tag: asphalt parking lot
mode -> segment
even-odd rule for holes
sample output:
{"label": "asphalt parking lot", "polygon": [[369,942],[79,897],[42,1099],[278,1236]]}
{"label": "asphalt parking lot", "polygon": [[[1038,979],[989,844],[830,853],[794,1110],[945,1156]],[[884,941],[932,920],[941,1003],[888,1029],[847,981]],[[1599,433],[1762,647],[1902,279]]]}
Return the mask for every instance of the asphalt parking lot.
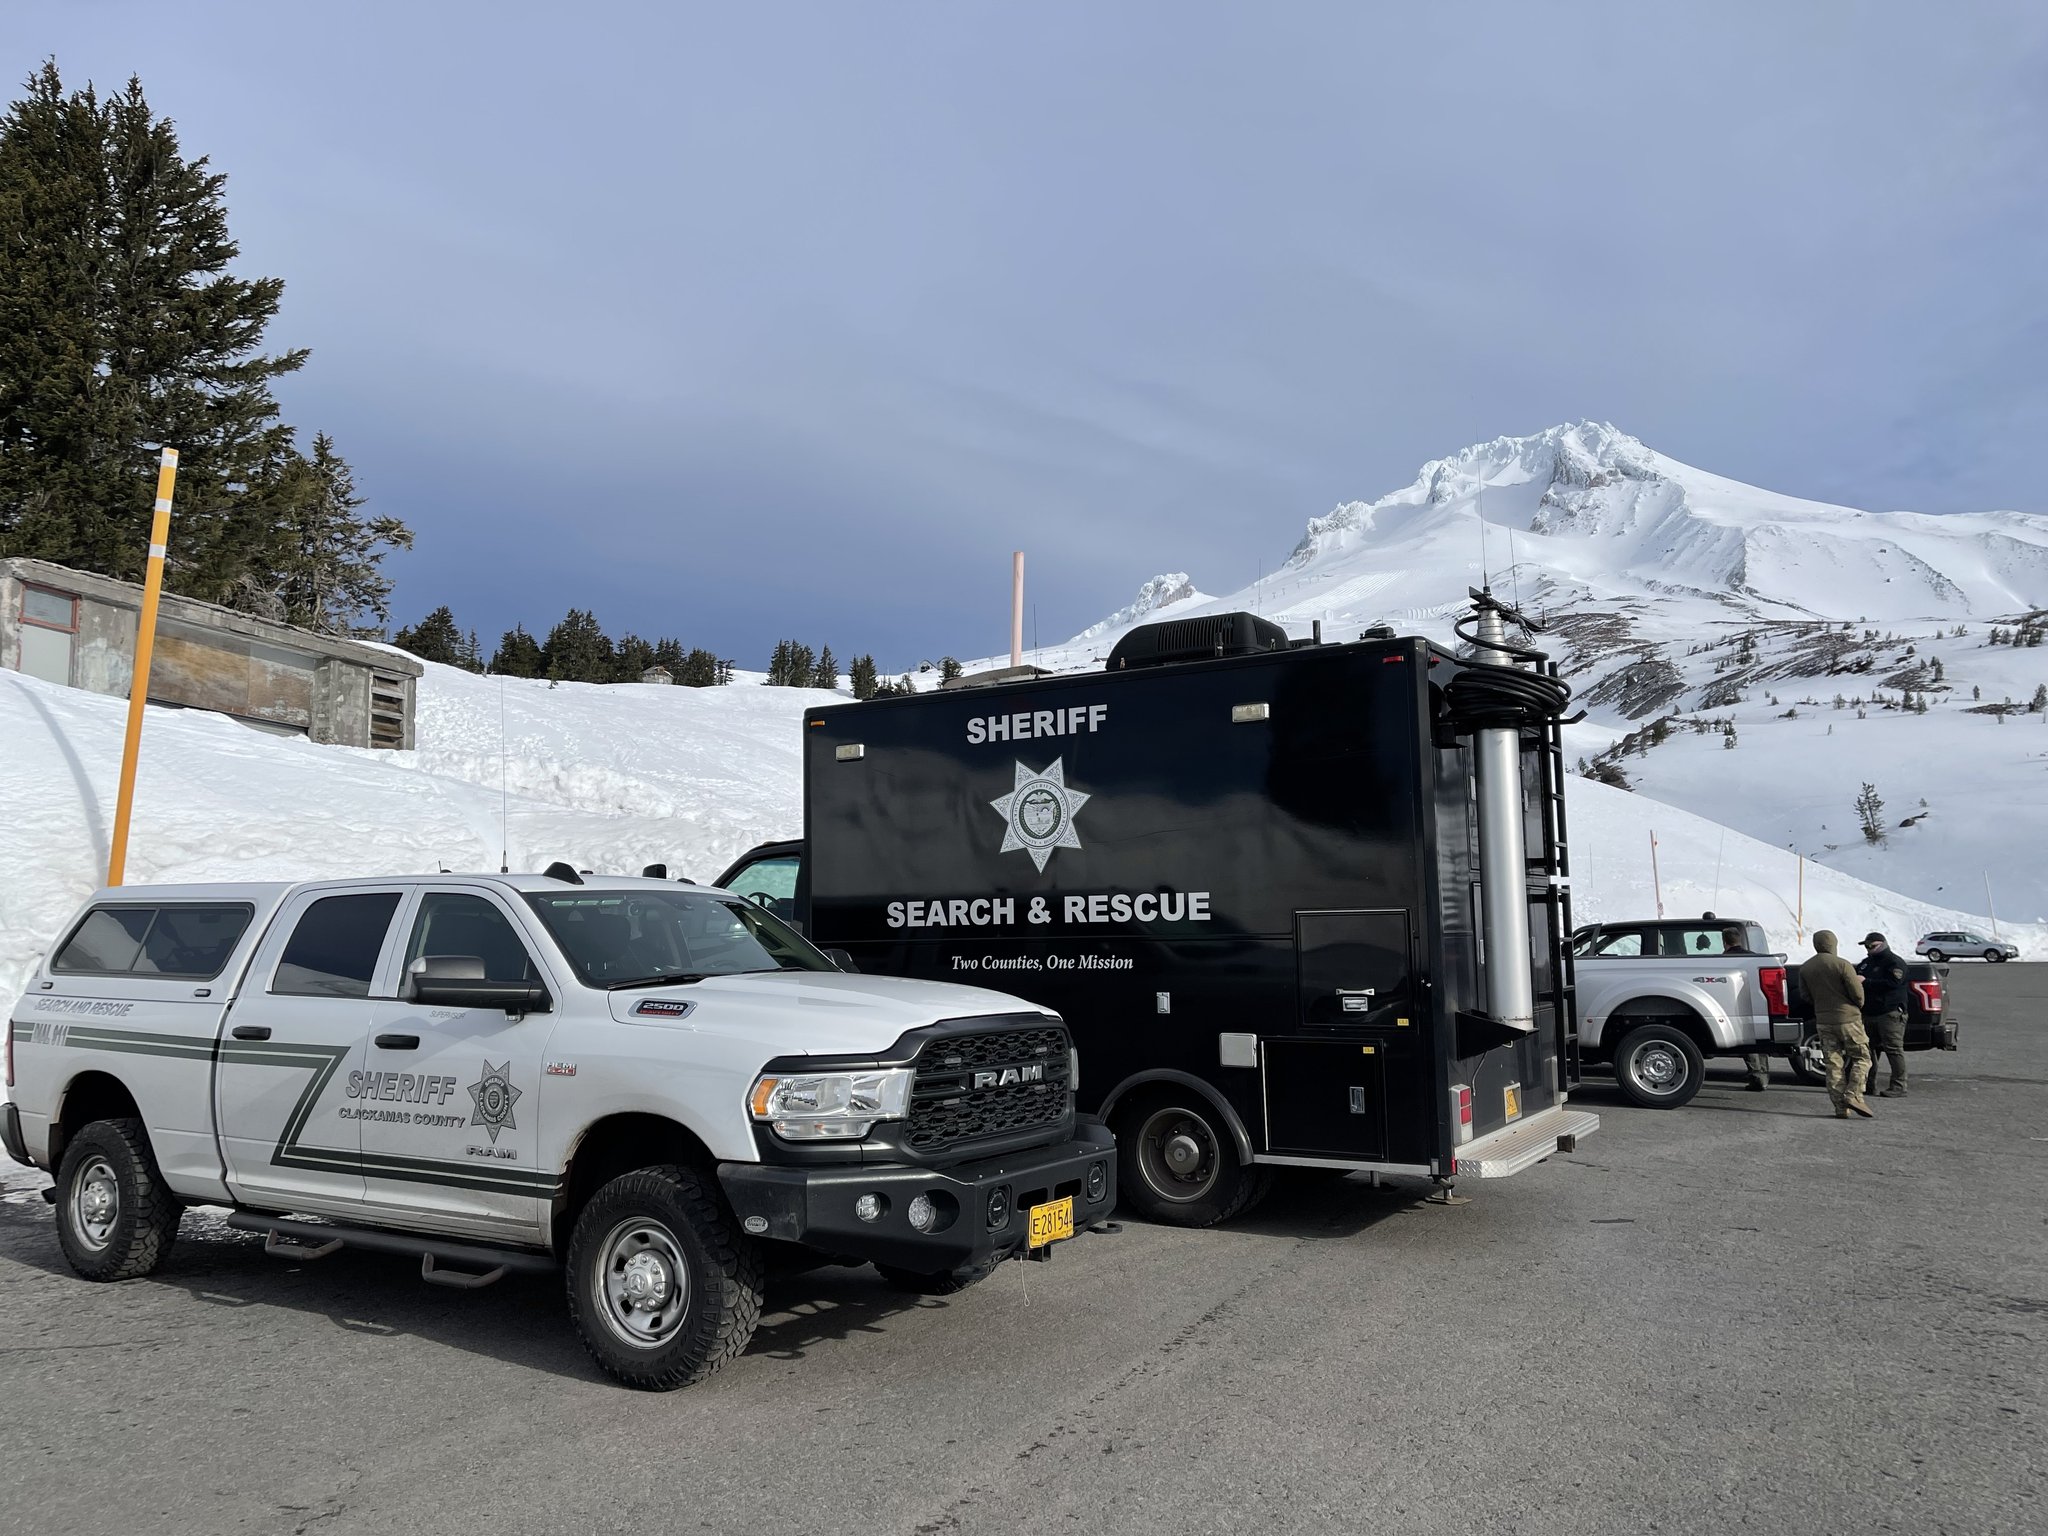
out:
{"label": "asphalt parking lot", "polygon": [[190,1213],[168,1266],[151,1280],[96,1287],[73,1278],[57,1252],[49,1209],[19,1175],[0,1207],[0,1510],[12,1530],[66,1532],[849,1532],[1370,1530],[1392,1532],[2011,1532],[2048,1529],[2048,1111],[2048,966],[1955,967],[1962,1051],[1913,1057],[1913,1092],[1868,1123],[1834,1121],[1822,1091],[1790,1084],[1753,1096],[1726,1070],[1684,1111],[1634,1111],[1595,1079],[1579,1095],[1604,1124],[1580,1149],[1449,1209],[1422,1204],[1420,1185],[1295,1184],[1229,1230],[1198,1233],[1130,1225],[946,1300],[899,1298],[867,1270],[821,1270],[779,1283],[752,1351],[705,1386],[665,1397],[618,1390],[587,1364],[552,1282],[516,1278],[474,1295],[431,1289],[405,1260],[345,1253],[308,1267],[280,1263],[206,1212]]}

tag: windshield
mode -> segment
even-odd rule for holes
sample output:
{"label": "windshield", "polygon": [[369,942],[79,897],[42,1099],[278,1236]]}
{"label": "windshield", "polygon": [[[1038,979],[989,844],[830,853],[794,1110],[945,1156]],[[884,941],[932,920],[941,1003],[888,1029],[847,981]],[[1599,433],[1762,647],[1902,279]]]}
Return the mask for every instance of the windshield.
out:
{"label": "windshield", "polygon": [[695,890],[542,892],[528,893],[526,899],[586,985],[605,989],[773,970],[832,971],[837,968],[795,931],[756,904],[738,896]]}

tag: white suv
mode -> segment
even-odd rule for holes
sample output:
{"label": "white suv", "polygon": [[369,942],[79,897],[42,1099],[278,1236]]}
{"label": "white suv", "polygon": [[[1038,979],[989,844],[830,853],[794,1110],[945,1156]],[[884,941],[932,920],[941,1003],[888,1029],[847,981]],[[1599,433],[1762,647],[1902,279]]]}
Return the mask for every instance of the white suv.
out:
{"label": "white suv", "polygon": [[2018,958],[2020,952],[2016,945],[1967,931],[1947,931],[1926,934],[1919,939],[1915,947],[1916,953],[1936,963],[1952,959],[1980,957],[1986,961],[1996,963]]}

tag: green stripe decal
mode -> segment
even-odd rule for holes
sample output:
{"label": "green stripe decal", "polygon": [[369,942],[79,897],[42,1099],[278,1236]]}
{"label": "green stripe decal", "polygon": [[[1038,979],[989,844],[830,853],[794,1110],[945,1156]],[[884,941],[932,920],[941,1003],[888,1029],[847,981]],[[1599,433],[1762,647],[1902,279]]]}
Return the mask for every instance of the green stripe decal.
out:
{"label": "green stripe decal", "polygon": [[[512,1168],[494,1168],[488,1163],[409,1157],[403,1155],[301,1146],[299,1140],[322,1094],[355,1048],[304,1043],[224,1040],[77,1025],[66,1027],[65,1042],[75,1048],[252,1066],[310,1068],[309,1078],[291,1110],[270,1159],[271,1165],[502,1194],[553,1198],[564,1184],[560,1174]],[[35,1025],[15,1023],[15,1040],[31,1038]]]}

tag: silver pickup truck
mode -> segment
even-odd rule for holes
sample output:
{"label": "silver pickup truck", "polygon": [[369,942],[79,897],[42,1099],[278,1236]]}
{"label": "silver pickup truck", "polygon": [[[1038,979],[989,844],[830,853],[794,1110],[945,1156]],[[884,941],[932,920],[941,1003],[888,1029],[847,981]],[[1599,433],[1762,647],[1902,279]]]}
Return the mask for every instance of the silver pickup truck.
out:
{"label": "silver pickup truck", "polygon": [[1612,1063],[1622,1096],[1641,1107],[1674,1108],[1689,1102],[1703,1084],[1706,1057],[1788,1053],[1798,1044],[1801,1028],[1791,1006],[1786,955],[1770,952],[1762,926],[1747,920],[1718,918],[1710,913],[1696,919],[1657,919],[1599,924],[1576,930],[1574,944],[1581,1050],[1585,1059]]}

